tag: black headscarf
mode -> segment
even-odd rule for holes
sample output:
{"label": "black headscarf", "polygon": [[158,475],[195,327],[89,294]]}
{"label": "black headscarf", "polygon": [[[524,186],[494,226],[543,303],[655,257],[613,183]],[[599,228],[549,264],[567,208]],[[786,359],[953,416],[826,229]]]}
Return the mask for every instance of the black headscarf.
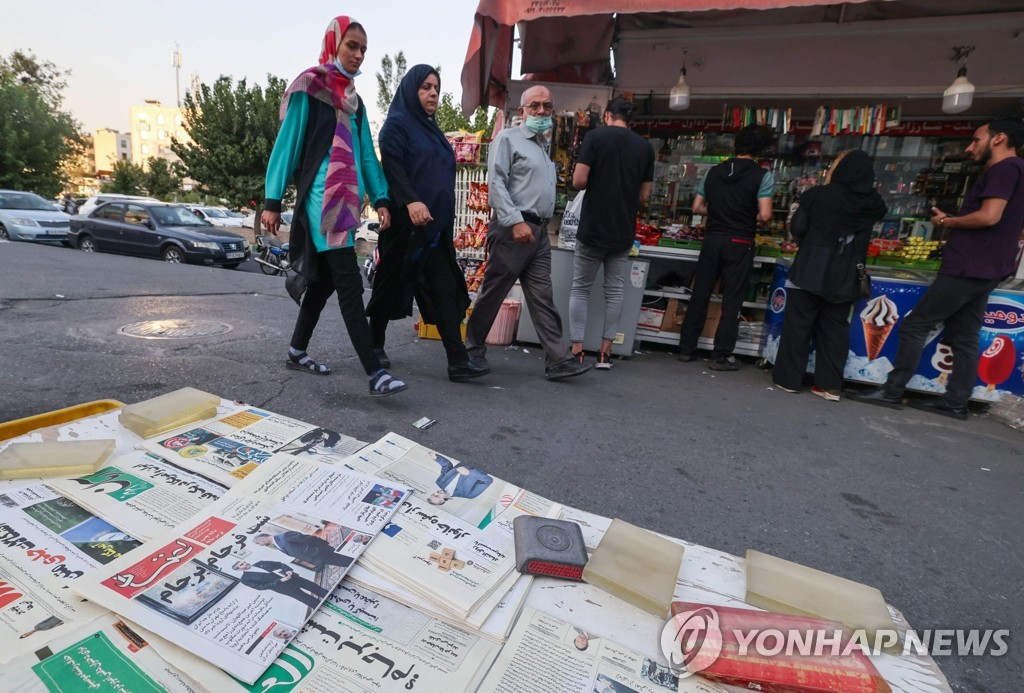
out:
{"label": "black headscarf", "polygon": [[833,169],[829,183],[806,191],[800,198],[800,206],[792,221],[792,234],[799,244],[799,250],[790,271],[789,280],[799,288],[824,297],[827,301],[837,303],[854,300],[858,295],[857,263],[864,264],[872,226],[886,215],[887,207],[874,187],[873,161],[864,151],[854,149],[842,157]]}
{"label": "black headscarf", "polygon": [[833,239],[869,231],[873,224],[884,216],[886,209],[885,203],[874,188],[875,179],[872,159],[863,150],[852,150],[840,159],[832,172],[829,184],[814,188],[801,197],[801,205],[811,217],[812,225],[828,230]]}
{"label": "black headscarf", "polygon": [[421,84],[431,73],[441,80],[436,70],[429,65],[419,64],[409,69],[403,78],[392,100],[385,123],[380,132],[379,141],[382,157],[388,158],[402,166],[418,199],[427,206],[434,220],[423,229],[430,244],[435,244],[438,234],[452,228],[455,214],[455,159],[453,150],[432,115],[428,115],[419,102],[418,91]]}

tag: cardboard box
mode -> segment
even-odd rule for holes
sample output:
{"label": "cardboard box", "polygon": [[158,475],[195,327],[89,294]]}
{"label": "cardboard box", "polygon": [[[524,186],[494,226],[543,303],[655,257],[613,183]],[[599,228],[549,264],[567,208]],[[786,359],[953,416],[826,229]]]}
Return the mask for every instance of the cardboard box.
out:
{"label": "cardboard box", "polygon": [[708,310],[701,336],[713,340],[722,316],[722,303],[713,301],[708,303]]}
{"label": "cardboard box", "polygon": [[686,312],[687,304],[671,297],[665,310],[662,322],[660,328],[662,332],[680,333],[683,320]]}
{"label": "cardboard box", "polygon": [[637,327],[647,329],[660,329],[664,319],[665,311],[660,309],[645,307],[641,307],[638,317]]}

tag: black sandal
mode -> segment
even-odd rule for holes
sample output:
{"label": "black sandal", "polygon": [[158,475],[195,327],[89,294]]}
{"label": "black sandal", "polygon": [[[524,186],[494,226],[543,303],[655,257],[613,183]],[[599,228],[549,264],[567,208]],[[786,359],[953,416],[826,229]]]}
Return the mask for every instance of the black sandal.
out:
{"label": "black sandal", "polygon": [[369,382],[369,392],[371,396],[388,396],[403,391],[407,389],[407,384],[404,382],[395,378],[383,370]]}
{"label": "black sandal", "polygon": [[328,375],[332,372],[329,366],[325,364],[320,364],[312,360],[305,351],[297,356],[288,355],[286,362],[286,367],[290,369],[298,370],[318,375]]}

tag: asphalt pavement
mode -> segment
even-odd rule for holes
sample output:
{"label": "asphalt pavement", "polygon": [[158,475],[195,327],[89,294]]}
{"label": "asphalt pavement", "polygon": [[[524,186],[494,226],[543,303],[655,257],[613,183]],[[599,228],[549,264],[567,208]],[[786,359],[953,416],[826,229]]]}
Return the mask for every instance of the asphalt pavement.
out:
{"label": "asphalt pavement", "polygon": [[[369,398],[367,382],[332,303],[325,311],[308,352],[335,370],[326,378],[285,369],[284,360],[297,309],[284,290],[283,278],[22,243],[0,243],[0,419],[14,419],[100,398],[134,402],[188,385],[320,425],[371,442],[390,430],[563,503],[736,554],[752,548],[878,587],[916,629],[1011,628],[1010,653],[1002,657],[938,657],[937,662],[957,691],[1011,691],[1024,689],[1024,662],[1014,644],[1024,618],[1024,539],[1019,529],[1024,503],[1024,435],[979,412],[964,423],[912,410],[890,411],[848,401],[829,403],[807,393],[792,395],[771,388],[770,374],[749,362],[736,373],[713,373],[704,361],[681,364],[668,351],[645,349],[607,371],[555,383],[543,379],[543,353],[534,344],[492,348],[487,355],[494,373],[471,383],[449,383],[441,343],[417,338],[411,319],[391,324],[387,349],[396,375],[410,383],[408,391],[389,398]],[[230,328],[222,334],[181,339],[142,339],[124,335],[120,329],[138,322],[175,319]],[[411,424],[424,415],[439,422],[423,432]]]}

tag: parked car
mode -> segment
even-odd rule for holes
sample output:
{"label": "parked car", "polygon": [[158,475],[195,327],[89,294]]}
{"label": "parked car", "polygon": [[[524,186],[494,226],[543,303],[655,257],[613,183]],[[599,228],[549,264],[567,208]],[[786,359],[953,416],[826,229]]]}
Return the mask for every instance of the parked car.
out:
{"label": "parked car", "polygon": [[84,204],[79,205],[78,216],[87,216],[93,212],[97,207],[107,202],[118,200],[124,201],[129,200],[140,201],[150,203],[159,201],[154,198],[146,196],[138,196],[113,193],[106,193],[89,197]]}
{"label": "parked car", "polygon": [[167,262],[218,265],[231,269],[250,259],[251,251],[248,243],[242,236],[214,226],[197,216],[184,206],[157,202],[113,201],[101,206],[85,218],[80,214],[72,218],[69,241],[85,252],[105,251],[147,257],[160,258]]}
{"label": "parked car", "polygon": [[379,234],[379,223],[375,221],[363,220],[356,232],[354,241],[356,254],[361,257],[369,257],[373,252],[377,245]]}
{"label": "parked car", "polygon": [[[290,227],[292,223],[294,211],[291,210],[281,213],[281,225],[278,232],[279,235],[290,236]],[[243,218],[243,222],[242,227],[251,229],[254,228],[255,220],[255,214],[249,214]],[[264,229],[261,233],[265,233]]]}
{"label": "parked car", "polygon": [[70,215],[54,209],[54,205],[43,197],[29,192],[9,190],[0,190],[0,240],[49,241],[67,243],[68,239]]}
{"label": "parked car", "polygon": [[242,219],[237,219],[230,216],[227,211],[216,207],[194,206],[188,204],[187,208],[200,218],[205,220],[216,226],[220,226],[232,228],[242,228],[244,225]]}

